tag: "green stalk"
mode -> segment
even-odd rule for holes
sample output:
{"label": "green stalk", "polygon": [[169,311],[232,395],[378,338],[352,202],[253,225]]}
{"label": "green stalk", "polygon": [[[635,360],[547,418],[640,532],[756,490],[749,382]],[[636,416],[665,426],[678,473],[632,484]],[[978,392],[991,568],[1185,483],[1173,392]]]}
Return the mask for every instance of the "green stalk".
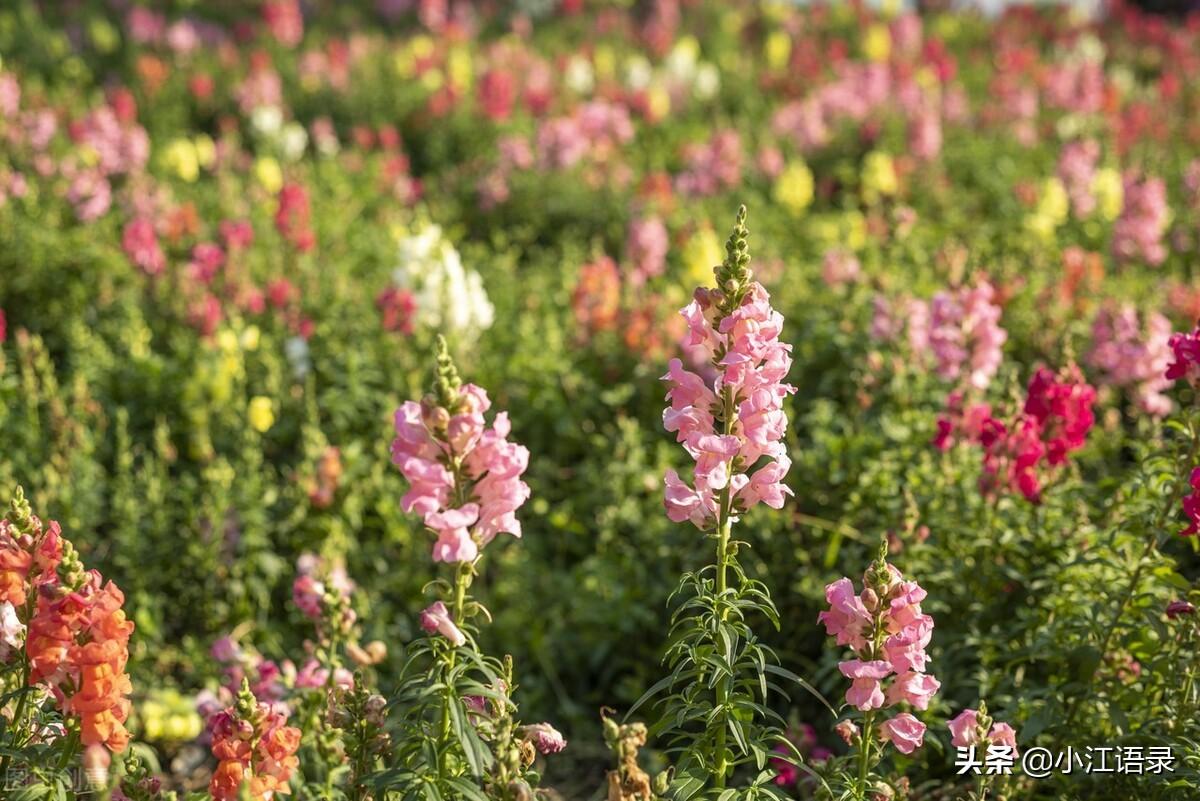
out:
{"label": "green stalk", "polygon": [[870,761],[870,752],[875,714],[874,710],[870,711],[864,717],[860,743],[859,773],[857,787],[857,801],[865,801],[868,781]]}
{"label": "green stalk", "polygon": [[[727,621],[727,607],[722,600],[728,586],[727,573],[732,525],[732,494],[728,481],[721,492],[719,500],[716,575],[717,613],[720,625]],[[716,720],[718,727],[715,740],[715,773],[714,782],[717,789],[724,789],[728,770],[726,751],[728,721],[723,711]],[[729,435],[733,432],[734,409],[732,392],[727,387],[723,389],[723,433]],[[717,708],[723,710],[728,703],[729,691],[728,676],[717,683],[716,692]],[[732,461],[728,471],[732,475]]]}

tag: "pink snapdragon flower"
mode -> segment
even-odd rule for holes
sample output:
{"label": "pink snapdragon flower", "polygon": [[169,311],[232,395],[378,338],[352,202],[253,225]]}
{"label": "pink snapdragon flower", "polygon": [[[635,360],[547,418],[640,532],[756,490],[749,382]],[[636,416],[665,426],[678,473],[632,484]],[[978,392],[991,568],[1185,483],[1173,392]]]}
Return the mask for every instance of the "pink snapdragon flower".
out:
{"label": "pink snapdragon flower", "polygon": [[822,279],[829,287],[836,287],[853,283],[859,280],[861,273],[861,264],[853,252],[844,248],[836,247],[826,251],[822,260]]}
{"label": "pink snapdragon flower", "polygon": [[663,424],[695,461],[691,485],[672,470],[665,475],[665,509],[673,522],[689,520],[702,530],[712,528],[722,514],[740,515],[760,502],[777,509],[792,492],[782,481],[790,465],[783,440],[787,423],[782,400],[796,389],[783,382],[791,365],[790,345],[779,340],[784,318],[770,306],[768,292],[749,276],[743,208],[727,249],[730,255],[717,270],[718,282],[728,290],[697,288],[692,303],[680,312],[688,324],[687,348],[714,367],[716,374],[711,386],[702,377],[684,368],[681,359],[672,359],[664,379],[669,386]]}
{"label": "pink snapdragon flower", "polygon": [[663,222],[657,216],[649,216],[633,220],[630,224],[627,241],[627,256],[633,269],[633,284],[638,285],[644,284],[648,279],[662,274],[669,246],[669,234]]}
{"label": "pink snapdragon flower", "polygon": [[952,736],[951,743],[958,748],[966,748],[986,743],[992,745],[1009,747],[1013,756],[1017,755],[1016,732],[1010,724],[1002,722],[993,722],[984,709],[978,710],[967,708],[947,723]]}
{"label": "pink snapdragon flower", "polygon": [[543,722],[522,727],[522,732],[527,740],[533,743],[539,753],[546,755],[558,753],[566,748],[567,742],[561,733],[556,730],[551,724]]}
{"label": "pink snapdragon flower", "polygon": [[91,222],[106,214],[111,206],[112,192],[110,183],[100,169],[86,168],[75,171],[67,190],[67,199],[73,205],[76,216],[82,222]]}
{"label": "pink snapdragon flower", "polygon": [[308,192],[303,185],[296,183],[287,183],[281,189],[278,196],[278,206],[275,216],[275,224],[278,231],[297,251],[304,252],[312,249],[316,242],[315,235],[310,226],[311,212]]}
{"label": "pink snapdragon flower", "polygon": [[1116,310],[1102,309],[1095,319],[1092,329],[1092,347],[1087,356],[1087,362],[1099,372],[1099,383],[1114,387],[1131,389],[1138,407],[1143,411],[1157,417],[1165,416],[1172,410],[1172,403],[1163,392],[1173,383],[1165,373],[1171,362],[1171,322],[1164,316],[1156,312],[1146,316],[1144,333],[1137,309],[1128,303]]}
{"label": "pink snapdragon flower", "polygon": [[396,411],[392,458],[411,486],[400,503],[405,512],[417,512],[437,537],[433,552],[434,561],[457,563],[474,562],[482,548],[501,532],[520,537],[522,528],[514,513],[529,497],[529,487],[520,479],[528,466],[529,450],[508,440],[511,427],[506,412],[497,413],[489,427],[483,414],[492,406],[485,390],[472,384],[461,385],[455,373],[452,379],[440,377],[438,397],[429,396],[420,403],[407,401]]}
{"label": "pink snapdragon flower", "polygon": [[445,638],[453,645],[457,647],[466,643],[466,636],[455,624],[444,602],[436,601],[420,613],[420,624],[423,630],[429,633],[436,633]]}
{"label": "pink snapdragon flower", "polygon": [[159,244],[153,223],[144,217],[137,217],[130,221],[124,228],[122,239],[122,247],[130,261],[148,275],[153,276],[161,274],[165,268],[166,262],[165,256]]}
{"label": "pink snapdragon flower", "polygon": [[978,390],[986,389],[1002,361],[1002,348],[1007,339],[1007,332],[1000,326],[1001,308],[994,302],[995,290],[989,282],[982,280],[974,286],[939,292],[930,301],[914,300],[910,303],[908,333],[910,345],[915,353],[932,352],[937,375],[947,381],[961,381],[968,387]]}
{"label": "pink snapdragon flower", "polygon": [[[940,687],[938,680],[925,672],[929,658],[926,651],[932,637],[933,619],[920,608],[927,592],[916,582],[905,580],[898,570],[885,561],[887,547],[885,542],[876,561],[864,575],[862,592],[856,595],[850,578],[842,578],[826,586],[826,596],[831,608],[820,613],[818,619],[839,644],[851,647],[855,657],[839,663],[839,671],[853,682],[846,693],[846,703],[864,713],[905,704],[924,711]],[[921,745],[925,727],[909,713],[901,713],[884,722],[876,732],[881,739],[889,740],[903,753],[910,753]]]}
{"label": "pink snapdragon flower", "polygon": [[1096,208],[1097,202],[1092,190],[1097,165],[1101,155],[1099,143],[1091,138],[1067,143],[1061,151],[1057,167],[1057,174],[1067,192],[1073,214],[1078,218],[1085,218],[1090,216]]}
{"label": "pink snapdragon flower", "polygon": [[1087,435],[1094,423],[1093,407],[1096,393],[1094,388],[1086,382],[1078,368],[1073,365],[1060,374],[1044,366],[1036,370],[1029,383],[1024,412],[1038,422],[1042,439],[1045,443],[1047,461],[1052,467],[1065,463],[1068,454],[1083,447]]}
{"label": "pink snapdragon flower", "polygon": [[304,34],[304,21],[299,2],[295,0],[268,0],[263,4],[262,11],[263,20],[275,41],[289,48],[294,47],[300,43]]}
{"label": "pink snapdragon flower", "polygon": [[982,434],[984,423],[991,418],[991,405],[983,402],[967,402],[962,391],[954,391],[949,394],[946,404],[946,410],[937,420],[937,431],[933,443],[938,450],[946,451],[958,441],[974,442],[979,440]]}
{"label": "pink snapdragon flower", "polygon": [[732,129],[723,129],[715,132],[707,142],[687,145],[684,149],[683,157],[686,165],[682,173],[675,178],[675,189],[682,194],[694,197],[710,196],[737,187],[741,181],[743,156],[740,135]]}
{"label": "pink snapdragon flower", "polygon": [[356,620],[356,614],[350,606],[351,597],[355,589],[355,585],[340,562],[322,558],[310,553],[304,553],[297,559],[297,575],[293,583],[293,602],[306,617],[315,622],[328,622],[340,630],[348,630]]}
{"label": "pink snapdragon flower", "polygon": [[[113,107],[105,105],[90,112],[80,120],[70,126],[71,137],[78,146],[89,149],[95,156],[97,168],[106,176],[130,173],[140,171],[149,158],[150,144],[147,132],[124,112],[124,121]],[[136,117],[136,107],[132,113]]]}
{"label": "pink snapdragon flower", "polygon": [[1152,266],[1157,266],[1165,260],[1167,252],[1162,240],[1170,221],[1171,213],[1167,203],[1166,185],[1161,178],[1140,178],[1131,172],[1124,176],[1123,207],[1120,215],[1114,224],[1112,245],[1114,254],[1119,261],[1126,262],[1141,260]]}
{"label": "pink snapdragon flower", "polygon": [[923,738],[927,727],[911,714],[904,712],[884,721],[879,728],[879,739],[886,741],[890,741],[901,754],[910,754],[923,745]]}

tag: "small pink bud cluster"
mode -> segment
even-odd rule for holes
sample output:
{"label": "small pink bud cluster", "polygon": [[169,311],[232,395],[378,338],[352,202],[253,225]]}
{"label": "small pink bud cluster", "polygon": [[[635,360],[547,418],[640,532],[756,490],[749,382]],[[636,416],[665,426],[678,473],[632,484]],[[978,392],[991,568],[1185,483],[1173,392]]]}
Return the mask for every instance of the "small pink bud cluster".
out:
{"label": "small pink bud cluster", "polygon": [[1007,746],[1012,749],[1011,754],[1014,758],[1017,754],[1016,733],[1012,726],[1003,722],[993,722],[984,709],[978,710],[968,708],[947,723],[952,735],[952,745],[961,749],[986,743],[995,746]]}
{"label": "small pink bud cluster", "polygon": [[1171,324],[1165,316],[1156,312],[1147,316],[1144,334],[1136,308],[1128,304],[1115,311],[1104,309],[1096,316],[1092,331],[1093,346],[1087,357],[1088,363],[1099,371],[1101,383],[1111,386],[1132,388],[1138,406],[1146,413],[1161,417],[1171,412],[1172,403],[1163,393],[1172,383],[1166,372],[1171,361],[1172,347]]}
{"label": "small pink bud cluster", "polygon": [[1125,262],[1141,260],[1150,265],[1159,265],[1165,260],[1167,252],[1162,240],[1169,223],[1170,217],[1165,184],[1160,178],[1139,179],[1135,174],[1127,174],[1124,178],[1123,209],[1113,228],[1113,251],[1118,260]]}
{"label": "small pink bud cluster", "polygon": [[781,402],[796,389],[783,382],[791,366],[790,345],[780,340],[783,316],[771,307],[767,291],[758,282],[750,282],[740,305],[727,314],[720,312],[721,290],[697,288],[693,302],[681,311],[689,330],[686,346],[693,352],[700,352],[718,371],[711,387],[697,374],[684,368],[680,359],[672,359],[664,379],[670,385],[663,417],[665,429],[674,433],[695,462],[693,488],[672,469],[666,473],[665,505],[668,517],[675,522],[689,521],[704,530],[716,521],[720,494],[729,491],[734,512],[741,513],[761,502],[778,510],[791,490],[782,482],[791,464],[782,441],[788,421]]}
{"label": "small pink bud cluster", "polygon": [[297,575],[293,583],[293,602],[306,617],[314,621],[322,621],[335,616],[339,619],[329,621],[340,630],[348,629],[356,621],[356,614],[350,606],[350,599],[355,589],[355,584],[348,576],[343,565],[326,560],[306,552],[297,559]]}
{"label": "small pink bud cluster", "polygon": [[438,535],[433,550],[433,561],[454,563],[473,562],[480,552],[499,532],[521,536],[521,526],[514,513],[529,497],[529,487],[520,479],[528,464],[529,452],[525,447],[507,440],[511,428],[506,412],[497,413],[489,427],[483,414],[492,406],[485,390],[469,383],[454,390],[455,396],[447,407],[428,396],[422,403],[407,401],[396,411],[392,458],[410,484],[410,490],[402,499],[403,510],[422,514],[425,524]]}
{"label": "small pink bud cluster", "polygon": [[1038,470],[1044,463],[1052,468],[1064,465],[1070,453],[1083,447],[1094,420],[1095,389],[1087,383],[1078,368],[1074,365],[1058,374],[1046,367],[1039,368],[1031,378],[1023,411],[1010,426],[992,417],[984,421],[979,440],[984,449],[982,489],[989,494],[1004,488],[1016,490],[1032,503],[1041,503],[1041,477]]}
{"label": "small pink bud cluster", "polygon": [[[933,618],[923,612],[920,604],[927,594],[915,581],[905,581],[898,570],[881,559],[866,572],[861,594],[855,594],[852,581],[845,577],[826,586],[826,598],[831,608],[820,613],[818,620],[839,645],[850,647],[856,658],[838,663],[841,673],[853,681],[845,696],[847,703],[861,711],[867,712],[906,703],[919,710],[925,710],[940,686],[938,680],[925,672],[929,658],[925,650],[930,642],[934,625]],[[881,739],[890,740],[902,753],[909,754],[922,744],[925,726],[908,712],[901,712],[880,725],[878,732]],[[854,736],[849,728],[844,736]]]}
{"label": "small pink bud cluster", "polygon": [[995,289],[984,279],[976,285],[937,293],[930,301],[913,300],[909,308],[909,341],[914,353],[932,352],[937,373],[942,379],[950,381],[964,380],[968,387],[978,390],[986,389],[1002,361],[1002,348],[1008,335],[999,324],[1001,309],[994,301]]}

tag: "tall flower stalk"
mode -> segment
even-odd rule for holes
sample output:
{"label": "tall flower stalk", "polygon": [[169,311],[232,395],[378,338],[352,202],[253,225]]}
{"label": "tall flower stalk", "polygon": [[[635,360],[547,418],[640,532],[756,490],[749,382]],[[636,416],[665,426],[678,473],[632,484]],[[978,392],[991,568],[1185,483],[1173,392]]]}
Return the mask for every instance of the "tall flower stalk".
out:
{"label": "tall flower stalk", "polygon": [[[733,526],[747,511],[761,502],[778,510],[791,492],[782,481],[790,466],[783,440],[787,423],[782,400],[795,389],[783,382],[791,365],[790,346],[780,340],[783,317],[771,307],[768,294],[750,272],[746,209],[740,207],[723,262],[715,268],[716,287],[697,289],[692,302],[681,312],[688,324],[687,348],[709,379],[687,369],[679,358],[670,361],[664,424],[695,462],[690,483],[672,469],[665,476],[665,509],[672,522],[689,521],[715,541],[715,561],[700,571],[684,575],[672,598],[682,601],[674,615],[666,660],[671,674],[650,689],[647,697],[669,688],[655,732],[665,736],[670,746],[682,752],[671,795],[682,800],[706,791],[724,798],[775,795],[768,760],[770,749],[781,736],[781,720],[765,705],[768,672],[791,676],[776,665],[773,653],[757,642],[746,615],[759,613],[778,627],[778,616],[765,585],[745,575],[737,559],[739,543],[733,536]],[[738,767],[754,768],[748,787],[740,791],[725,791]]]}
{"label": "tall flower stalk", "polygon": [[462,381],[441,336],[435,347],[436,366],[432,390],[421,402],[407,401],[396,411],[392,457],[411,487],[402,500],[402,509],[419,514],[434,537],[432,560],[452,566],[452,577],[431,582],[439,597],[420,614],[419,623],[427,635],[410,649],[397,700],[397,717],[405,728],[397,749],[405,769],[389,772],[385,786],[401,785],[414,792],[431,782],[444,797],[478,797],[480,787],[490,799],[527,799],[537,781],[532,768],[536,752],[558,751],[566,743],[547,723],[521,727],[515,720],[516,708],[510,697],[513,686],[511,663],[485,656],[474,641],[478,617],[491,618],[485,607],[468,594],[486,547],[500,532],[519,537],[523,531],[515,513],[529,497],[529,488],[521,478],[529,463],[528,449],[509,441],[510,426],[506,412],[496,413],[489,425],[484,415],[492,407],[485,389]]}

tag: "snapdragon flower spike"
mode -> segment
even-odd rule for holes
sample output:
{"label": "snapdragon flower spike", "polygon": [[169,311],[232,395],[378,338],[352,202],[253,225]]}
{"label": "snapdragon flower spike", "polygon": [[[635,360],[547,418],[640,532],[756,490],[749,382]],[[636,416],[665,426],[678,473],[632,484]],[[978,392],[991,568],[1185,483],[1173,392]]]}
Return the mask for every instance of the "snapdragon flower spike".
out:
{"label": "snapdragon flower spike", "polygon": [[[128,659],[128,642],[135,626],[123,613],[124,596],[113,582],[104,583],[98,571],[86,571],[71,543],[62,537],[59,525],[52,521],[44,527],[18,488],[6,518],[0,521],[0,610],[6,630],[2,650],[14,650],[22,645],[18,635],[27,629],[24,648],[29,664],[28,684],[49,690],[62,714],[78,718],[80,740],[85,747],[102,746],[115,753],[124,752],[130,739],[124,725],[131,709],[132,684],[125,670]],[[27,626],[22,624],[21,616],[28,614]]]}
{"label": "snapdragon flower spike", "polygon": [[[839,671],[853,682],[845,695],[847,703],[863,713],[905,705],[924,711],[940,687],[938,680],[925,672],[929,659],[927,652],[934,626],[933,619],[920,609],[927,592],[916,582],[906,580],[896,568],[885,561],[886,543],[878,558],[864,576],[862,592],[856,595],[852,579],[842,578],[826,586],[826,598],[830,608],[820,613],[818,619],[839,645],[849,646],[855,657],[839,663]],[[908,712],[902,712],[881,723],[876,733],[882,739],[891,741],[902,753],[908,754],[921,745],[925,726]]]}
{"label": "snapdragon flower spike", "polygon": [[288,716],[277,708],[258,701],[247,686],[243,685],[236,704],[214,715],[210,723],[211,751],[219,762],[210,782],[210,793],[214,801],[232,801],[243,798],[265,801],[290,792],[288,783],[299,764],[297,754],[302,732],[297,728],[285,725]]}
{"label": "snapdragon flower spike", "polygon": [[514,513],[529,498],[530,490],[521,478],[528,465],[529,452],[524,446],[508,441],[511,426],[506,412],[497,413],[489,427],[483,414],[492,406],[485,390],[472,384],[463,385],[448,355],[445,343],[439,336],[437,349],[438,369],[434,392],[419,403],[407,400],[395,414],[396,437],[392,445],[392,458],[411,486],[401,503],[403,511],[421,513],[426,525],[438,536],[433,549],[433,561],[454,563],[475,562],[480,550],[502,532],[521,537],[521,526]]}
{"label": "snapdragon flower spike", "polygon": [[709,360],[717,372],[711,386],[699,375],[684,368],[681,359],[672,359],[664,379],[668,384],[663,423],[695,461],[691,484],[672,469],[666,473],[664,502],[668,517],[675,522],[690,521],[704,531],[715,525],[722,497],[727,497],[730,511],[739,515],[761,502],[778,510],[792,491],[782,482],[790,466],[783,439],[788,424],[782,400],[796,389],[783,382],[791,366],[790,345],[780,340],[783,316],[771,307],[766,289],[751,277],[744,207],[740,208],[724,262],[715,269],[717,288],[697,288],[692,302],[680,312],[688,324],[687,348]]}

